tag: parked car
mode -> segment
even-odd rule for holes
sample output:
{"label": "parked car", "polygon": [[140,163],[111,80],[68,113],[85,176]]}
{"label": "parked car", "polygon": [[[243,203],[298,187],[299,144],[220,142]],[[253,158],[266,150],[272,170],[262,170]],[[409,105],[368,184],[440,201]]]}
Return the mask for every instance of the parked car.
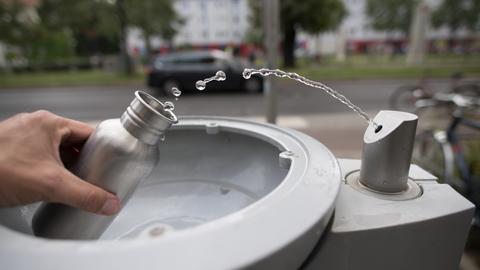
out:
{"label": "parked car", "polygon": [[194,51],[190,52],[183,52],[167,54],[156,58],[147,72],[147,82],[148,86],[158,89],[164,93],[171,93],[172,87],[176,87],[183,91],[195,89],[195,82],[215,75],[218,70],[224,71],[227,79],[221,82],[213,81],[207,84],[207,91],[218,90],[243,90],[252,93],[262,91],[263,83],[263,79],[258,76],[252,76],[252,78],[247,80],[243,78],[242,73],[244,68],[248,66],[240,60],[234,58],[222,51]]}

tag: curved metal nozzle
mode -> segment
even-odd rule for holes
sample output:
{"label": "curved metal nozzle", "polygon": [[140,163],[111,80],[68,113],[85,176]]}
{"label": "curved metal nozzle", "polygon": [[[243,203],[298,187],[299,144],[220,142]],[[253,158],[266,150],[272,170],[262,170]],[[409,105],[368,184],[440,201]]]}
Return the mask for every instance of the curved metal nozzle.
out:
{"label": "curved metal nozzle", "polygon": [[369,126],[364,135],[361,169],[360,172],[360,182],[364,185],[373,190],[386,193],[397,193],[405,191],[408,187],[407,183],[408,179],[408,174],[411,160],[418,117],[414,114],[398,111],[391,111],[385,110],[378,113],[374,119],[374,122],[382,126],[377,132],[373,126]]}

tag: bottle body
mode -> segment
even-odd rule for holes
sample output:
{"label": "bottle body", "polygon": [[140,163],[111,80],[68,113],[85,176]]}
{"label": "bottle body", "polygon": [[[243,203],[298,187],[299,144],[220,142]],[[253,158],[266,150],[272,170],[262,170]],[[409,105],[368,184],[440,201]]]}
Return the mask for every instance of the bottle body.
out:
{"label": "bottle body", "polygon": [[[88,139],[84,146],[76,163],[72,166],[71,171],[80,178],[104,189],[116,195],[124,206],[140,182],[150,174],[157,162],[159,154],[157,144],[163,137],[167,129],[173,124],[178,122],[176,115],[163,104],[152,96],[142,91],[136,91],[134,98],[120,119],[111,119],[102,122]],[[34,234],[42,237],[68,239],[98,239],[111,223],[116,216],[106,216],[90,213],[61,204],[55,203],[45,203],[36,212],[32,222]]]}
{"label": "bottle body", "polygon": [[[158,146],[145,143],[126,131],[119,118],[102,121],[86,142],[76,163],[72,166],[71,170],[75,175],[116,195],[121,201],[123,205],[127,202],[139,183],[150,174],[158,160]],[[36,212],[33,222],[34,235],[51,238],[78,239],[98,239],[116,216],[106,216],[90,213],[61,204],[55,203],[46,203]]]}

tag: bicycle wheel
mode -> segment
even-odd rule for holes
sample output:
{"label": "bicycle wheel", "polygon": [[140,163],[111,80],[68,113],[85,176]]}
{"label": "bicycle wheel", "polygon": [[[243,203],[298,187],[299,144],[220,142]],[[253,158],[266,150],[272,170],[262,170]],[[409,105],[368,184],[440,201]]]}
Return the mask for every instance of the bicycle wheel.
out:
{"label": "bicycle wheel", "polygon": [[425,98],[425,94],[423,89],[418,86],[401,86],[393,92],[389,99],[389,105],[391,109],[400,111],[413,112],[416,110],[415,103],[419,98]]}
{"label": "bicycle wheel", "polygon": [[447,182],[448,183],[451,178],[451,169],[452,165],[446,163],[453,162],[445,157],[445,151],[442,144],[436,136],[434,131],[429,130],[421,133],[416,136],[415,141],[412,158],[414,163],[433,174],[435,176],[439,178],[439,182],[443,183]]}

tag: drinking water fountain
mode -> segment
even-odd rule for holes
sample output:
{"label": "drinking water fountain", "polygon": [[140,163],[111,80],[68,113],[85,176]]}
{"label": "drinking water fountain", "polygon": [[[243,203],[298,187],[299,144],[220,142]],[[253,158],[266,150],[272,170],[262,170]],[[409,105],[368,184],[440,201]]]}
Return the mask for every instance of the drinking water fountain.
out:
{"label": "drinking water fountain", "polygon": [[369,126],[365,132],[362,160],[338,159],[320,142],[300,132],[278,126],[231,118],[200,116],[183,117],[168,131],[166,140],[159,143],[160,161],[150,176],[142,182],[119,214],[98,240],[49,239],[33,236],[32,218],[39,204],[0,209],[0,260],[2,269],[273,269],[367,269],[372,270],[395,269],[457,269],[474,210],[473,205],[447,185],[437,183],[435,177],[410,162],[417,119],[414,114],[392,111],[381,111],[374,120],[378,127]]}

